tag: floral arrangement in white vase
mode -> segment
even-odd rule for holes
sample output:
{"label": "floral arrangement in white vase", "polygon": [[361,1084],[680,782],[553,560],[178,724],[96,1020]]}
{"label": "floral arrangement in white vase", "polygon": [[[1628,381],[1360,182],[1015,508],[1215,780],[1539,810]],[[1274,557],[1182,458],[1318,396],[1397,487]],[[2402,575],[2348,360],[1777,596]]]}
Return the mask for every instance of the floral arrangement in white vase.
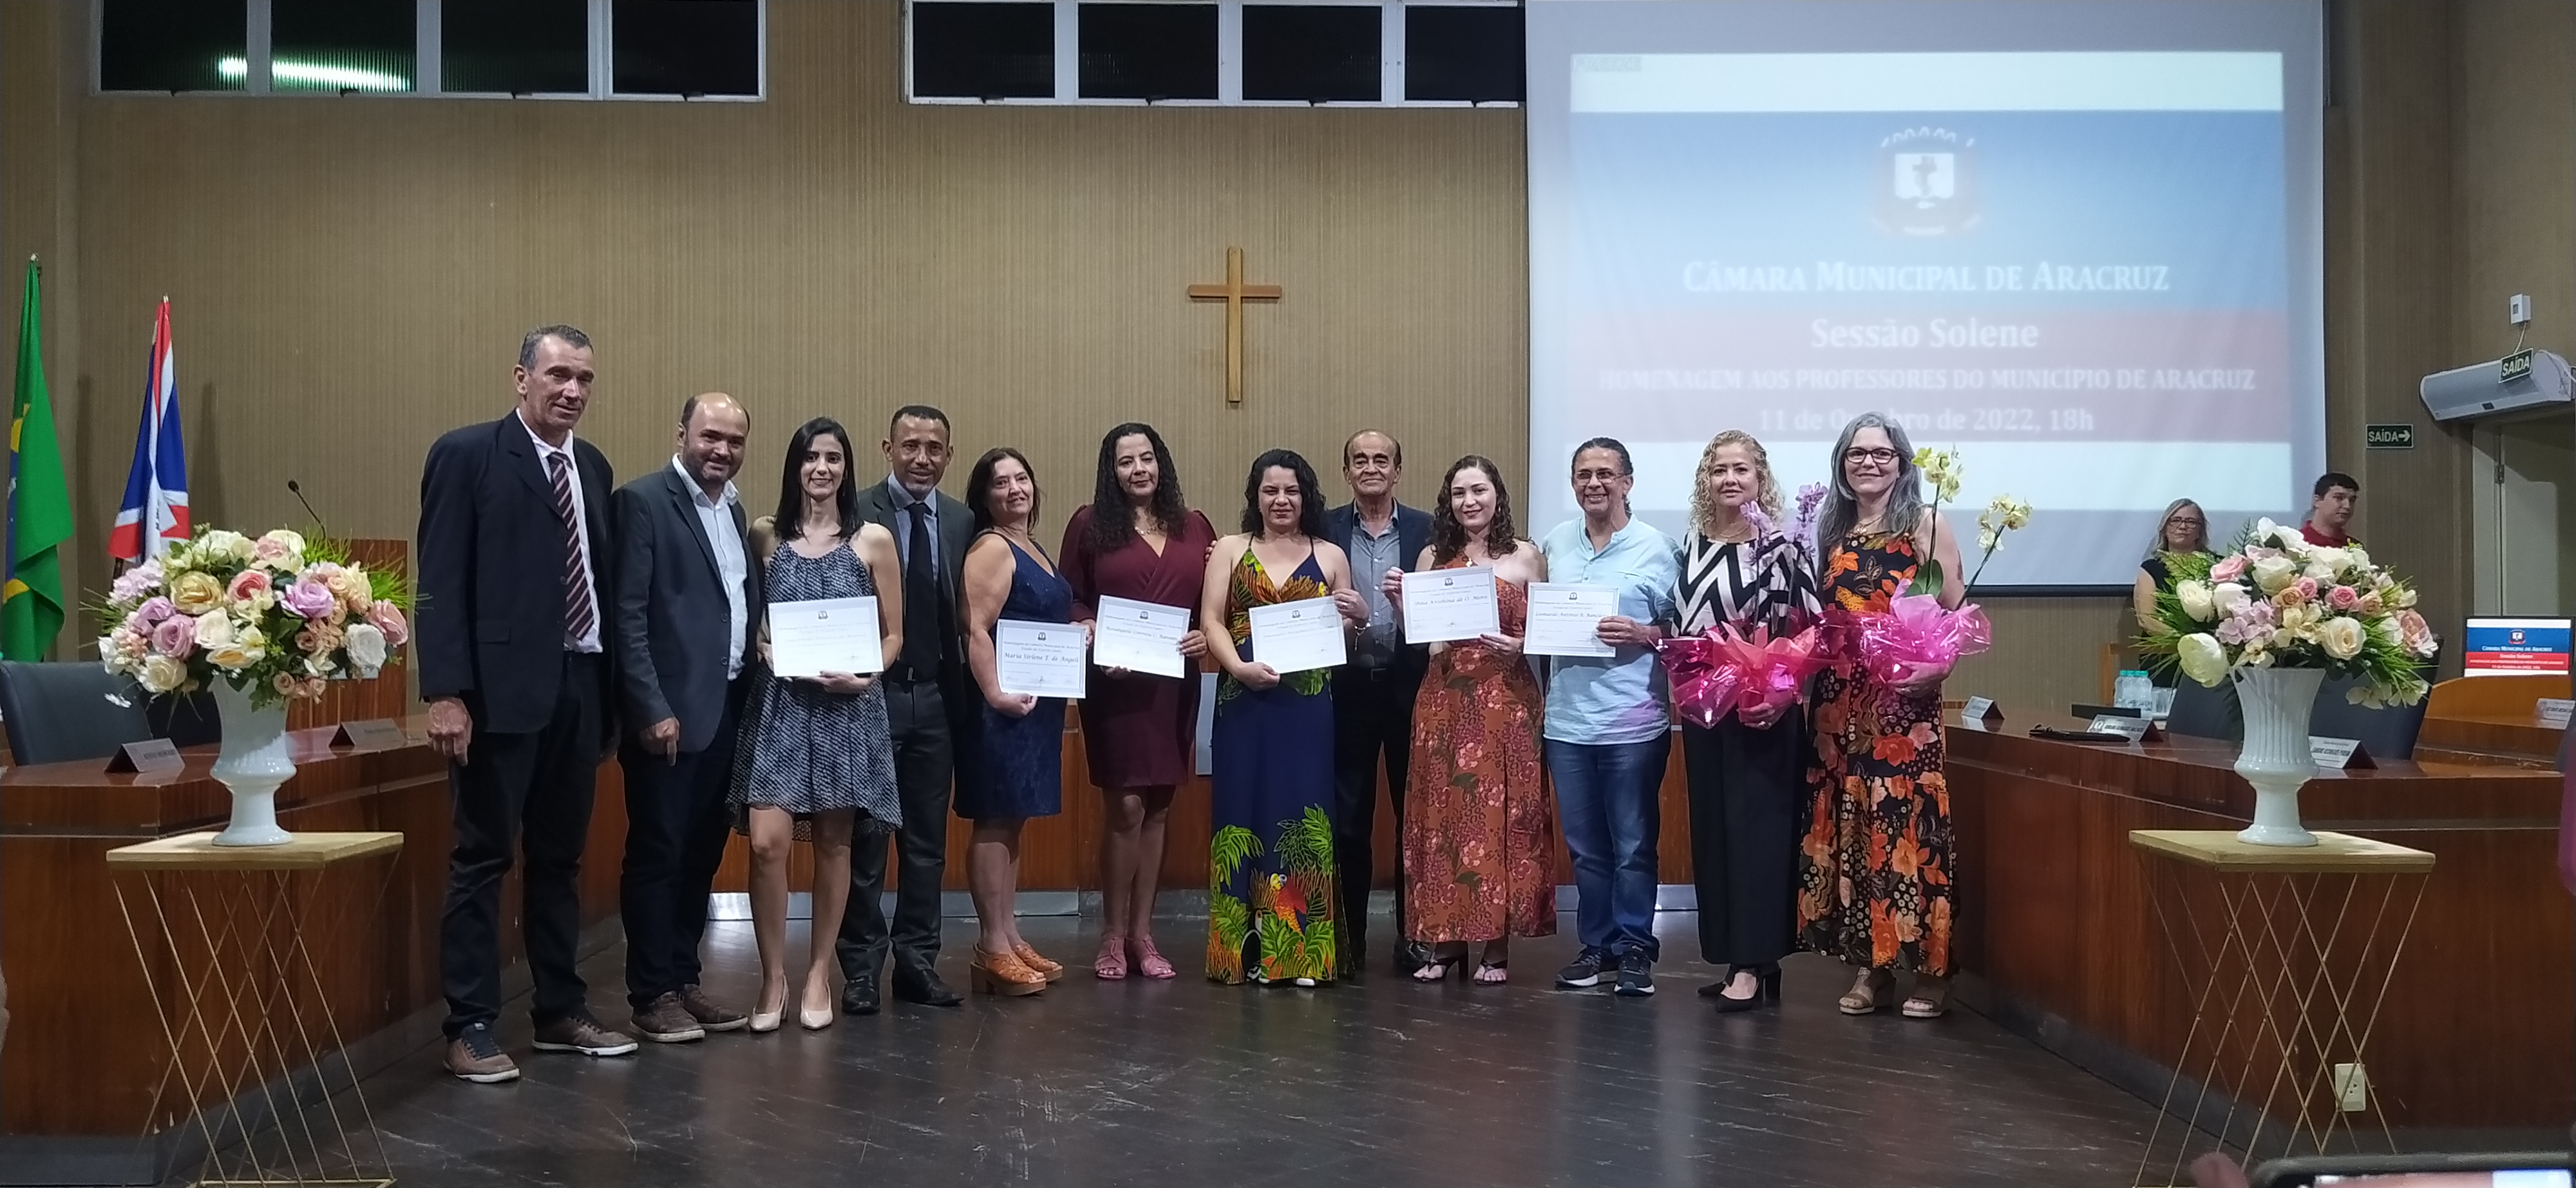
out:
{"label": "floral arrangement in white vase", "polygon": [[185,694],[224,684],[258,707],[279,706],[292,699],[321,697],[328,679],[371,678],[409,637],[408,599],[400,574],[368,569],[350,559],[345,549],[282,528],[254,538],[223,529],[208,529],[118,577],[97,612],[110,627],[98,646],[107,671],[129,675],[152,695]]}
{"label": "floral arrangement in white vase", "polygon": [[2210,564],[2206,579],[2185,579],[2157,597],[2156,626],[2138,641],[2141,652],[2174,657],[2185,676],[2213,688],[2240,669],[2322,669],[2330,676],[2360,678],[2348,696],[2355,703],[2374,707],[2415,704],[2429,691],[2420,666],[2435,655],[2439,644],[2423,617],[2415,611],[2416,591],[2358,548],[2312,545],[2298,529],[2258,520],[2235,549]]}

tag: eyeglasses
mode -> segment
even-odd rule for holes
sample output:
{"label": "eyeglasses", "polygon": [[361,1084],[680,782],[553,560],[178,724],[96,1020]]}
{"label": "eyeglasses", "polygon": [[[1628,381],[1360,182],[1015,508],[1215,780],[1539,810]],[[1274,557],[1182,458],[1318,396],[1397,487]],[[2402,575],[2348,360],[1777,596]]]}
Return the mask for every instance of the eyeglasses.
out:
{"label": "eyeglasses", "polygon": [[1897,451],[1887,448],[1852,448],[1845,451],[1843,457],[1845,462],[1851,464],[1874,463],[1882,465],[1892,464],[1901,457]]}
{"label": "eyeglasses", "polygon": [[1585,469],[1575,471],[1572,476],[1573,480],[1578,483],[1599,482],[1607,483],[1625,476],[1624,472],[1606,469],[1598,470]]}

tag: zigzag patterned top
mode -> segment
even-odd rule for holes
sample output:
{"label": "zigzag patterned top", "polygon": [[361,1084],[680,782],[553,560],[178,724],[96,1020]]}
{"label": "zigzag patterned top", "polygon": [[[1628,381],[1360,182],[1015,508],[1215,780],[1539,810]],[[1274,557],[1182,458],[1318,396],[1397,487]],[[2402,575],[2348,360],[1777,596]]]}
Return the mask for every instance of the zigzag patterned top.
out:
{"label": "zigzag patterned top", "polygon": [[1701,635],[1722,621],[1743,630],[1764,626],[1776,637],[1798,631],[1821,616],[1821,602],[1803,552],[1777,536],[1755,544],[1710,540],[1694,529],[1685,534],[1678,558],[1682,572],[1676,596],[1682,635]]}

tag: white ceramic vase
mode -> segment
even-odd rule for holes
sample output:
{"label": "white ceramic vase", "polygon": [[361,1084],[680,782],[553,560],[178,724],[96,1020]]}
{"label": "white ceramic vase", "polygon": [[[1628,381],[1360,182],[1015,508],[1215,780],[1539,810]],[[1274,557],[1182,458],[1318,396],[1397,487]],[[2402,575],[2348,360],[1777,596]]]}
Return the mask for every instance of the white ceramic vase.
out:
{"label": "white ceramic vase", "polygon": [[2254,787],[2256,799],[2253,824],[2236,835],[2248,844],[2289,847],[2316,846],[2316,836],[2301,826],[2297,800],[2299,789],[2316,774],[2310,744],[2310,728],[2315,700],[2325,674],[2321,668],[2236,668],[2233,676],[2244,723],[2243,744],[2234,769]]}
{"label": "white ceramic vase", "polygon": [[286,709],[283,702],[263,708],[253,706],[249,695],[219,678],[210,683],[220,718],[221,746],[211,774],[229,789],[233,798],[229,826],[215,837],[214,844],[226,846],[272,846],[291,841],[291,835],[277,824],[275,801],[277,791],[295,772],[285,731]]}

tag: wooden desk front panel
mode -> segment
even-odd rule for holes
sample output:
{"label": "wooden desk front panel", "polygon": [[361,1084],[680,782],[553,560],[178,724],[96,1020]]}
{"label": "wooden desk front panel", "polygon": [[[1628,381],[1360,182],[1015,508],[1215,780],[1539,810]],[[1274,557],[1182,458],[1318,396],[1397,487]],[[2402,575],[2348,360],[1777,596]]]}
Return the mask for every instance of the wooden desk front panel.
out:
{"label": "wooden desk front panel", "polygon": [[[2554,880],[2556,778],[2510,772],[2394,764],[2381,771],[2313,783],[2301,798],[2306,823],[2432,851],[2438,860],[2374,1033],[2367,1062],[2392,1123],[2410,1126],[2557,1126],[2576,1108],[2576,911]],[[2002,991],[2170,1069],[2190,1027],[2194,970],[2180,964],[2157,918],[2142,858],[2126,840],[2130,829],[2237,828],[2248,820],[2250,791],[2193,742],[2174,748],[2097,748],[1953,729],[1950,775],[1959,858],[1958,962]],[[2368,927],[2375,900],[2356,906],[2348,927]],[[2391,933],[2404,922],[2395,914],[2381,925]]]}

